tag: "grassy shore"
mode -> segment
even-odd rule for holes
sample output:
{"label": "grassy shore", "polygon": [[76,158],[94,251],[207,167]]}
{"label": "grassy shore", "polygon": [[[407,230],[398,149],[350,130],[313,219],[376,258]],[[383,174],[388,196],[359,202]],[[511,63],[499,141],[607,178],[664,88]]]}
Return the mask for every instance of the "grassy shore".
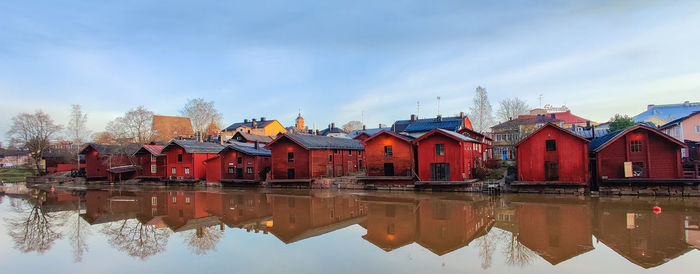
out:
{"label": "grassy shore", "polygon": [[13,183],[18,182],[25,182],[27,176],[33,176],[33,169],[15,168],[0,168],[0,181]]}

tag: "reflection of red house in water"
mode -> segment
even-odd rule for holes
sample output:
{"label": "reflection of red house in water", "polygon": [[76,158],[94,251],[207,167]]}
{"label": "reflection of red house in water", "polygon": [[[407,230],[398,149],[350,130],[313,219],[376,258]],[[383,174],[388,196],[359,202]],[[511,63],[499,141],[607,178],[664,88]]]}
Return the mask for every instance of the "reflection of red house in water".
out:
{"label": "reflection of red house in water", "polygon": [[388,199],[388,201],[369,201],[365,202],[367,209],[367,215],[366,220],[361,224],[366,230],[366,234],[361,237],[387,252],[396,249],[414,242],[417,236],[417,202],[413,199],[406,201],[399,201]]}
{"label": "reflection of red house in water", "polygon": [[685,223],[686,219],[684,210],[665,207],[661,214],[653,214],[650,209],[651,205],[645,202],[637,203],[628,201],[624,204],[612,201],[600,201],[596,221],[594,225],[594,234],[598,240],[631,262],[644,268],[656,267],[682,255],[693,249],[687,242],[686,237]]}
{"label": "reflection of red house in water", "polygon": [[327,233],[363,222],[366,210],[363,204],[354,196],[337,196],[326,198],[307,196],[283,195],[271,195],[270,198],[272,202],[272,227],[268,230],[282,241],[288,244]]}
{"label": "reflection of red house in water", "polygon": [[222,199],[223,195],[219,193],[215,193],[196,191],[170,191],[165,202],[167,205],[167,214],[164,218],[165,223],[174,231],[177,232],[223,224],[219,218],[222,214]]}
{"label": "reflection of red house in water", "polygon": [[262,231],[263,233],[267,233],[267,228],[273,224],[271,220],[272,212],[271,204],[267,198],[267,194],[260,192],[244,192],[240,193],[227,193],[222,196],[222,211],[221,219],[227,226],[245,229],[249,232],[253,230],[256,232]]}
{"label": "reflection of red house in water", "polygon": [[441,256],[461,248],[468,245],[475,239],[487,234],[496,221],[493,217],[492,207],[484,203],[474,204],[474,202],[439,200],[424,200],[420,201],[419,209],[418,228],[419,233],[416,242],[437,255]]}
{"label": "reflection of red house in water", "polygon": [[592,242],[592,228],[590,207],[588,203],[577,204],[530,202],[516,202],[515,205],[518,218],[518,241],[553,265],[557,264],[594,249]]}

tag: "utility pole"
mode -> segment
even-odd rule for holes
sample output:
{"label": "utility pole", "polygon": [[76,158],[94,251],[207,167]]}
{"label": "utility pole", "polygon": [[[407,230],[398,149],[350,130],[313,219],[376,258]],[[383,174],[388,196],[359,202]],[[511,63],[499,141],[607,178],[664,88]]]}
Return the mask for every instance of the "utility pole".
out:
{"label": "utility pole", "polygon": [[538,96],[539,104],[539,108],[542,108],[542,102],[543,94],[541,94]]}
{"label": "utility pole", "polygon": [[364,110],[361,110],[361,122],[364,126]]}
{"label": "utility pole", "polygon": [[417,102],[417,106],[416,117],[419,117],[420,106],[420,102],[418,100]]}
{"label": "utility pole", "polygon": [[437,114],[439,117],[440,113],[440,98],[441,100],[440,96],[437,96]]}

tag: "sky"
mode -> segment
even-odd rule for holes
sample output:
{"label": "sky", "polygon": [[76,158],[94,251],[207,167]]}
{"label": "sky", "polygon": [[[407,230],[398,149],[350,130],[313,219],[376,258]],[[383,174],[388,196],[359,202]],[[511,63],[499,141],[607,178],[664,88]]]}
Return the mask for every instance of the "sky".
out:
{"label": "sky", "polygon": [[10,0],[0,2],[0,110],[0,142],[6,142],[12,117],[22,112],[46,111],[60,124],[67,124],[71,104],[80,104],[88,115],[88,128],[94,132],[103,131],[106,123],[141,104],[159,115],[176,115],[190,97],[211,100],[222,113],[225,125],[255,117],[278,119],[284,126],[292,126],[300,109],[308,127],[324,128],[331,122],[341,125],[352,120],[362,120],[369,128],[406,118],[416,113],[421,117],[435,117],[438,113],[437,96],[441,97],[439,112],[446,116],[469,110],[476,86],[486,87],[495,112],[499,101],[517,96],[534,107],[544,104],[568,106],[574,114],[602,123],[617,113],[637,115],[648,105],[700,100],[700,1],[593,0],[583,1],[273,1],[52,1]]}

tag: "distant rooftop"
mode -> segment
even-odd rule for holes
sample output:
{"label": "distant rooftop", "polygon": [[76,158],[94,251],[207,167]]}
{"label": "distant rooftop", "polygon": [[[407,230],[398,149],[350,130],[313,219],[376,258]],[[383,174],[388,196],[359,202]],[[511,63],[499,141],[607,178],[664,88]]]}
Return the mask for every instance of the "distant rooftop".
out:
{"label": "distant rooftop", "polygon": [[680,118],[687,116],[696,111],[700,111],[700,102],[691,102],[687,101],[679,104],[653,105],[648,105],[647,110],[633,117],[635,122],[652,122],[659,126]]}

